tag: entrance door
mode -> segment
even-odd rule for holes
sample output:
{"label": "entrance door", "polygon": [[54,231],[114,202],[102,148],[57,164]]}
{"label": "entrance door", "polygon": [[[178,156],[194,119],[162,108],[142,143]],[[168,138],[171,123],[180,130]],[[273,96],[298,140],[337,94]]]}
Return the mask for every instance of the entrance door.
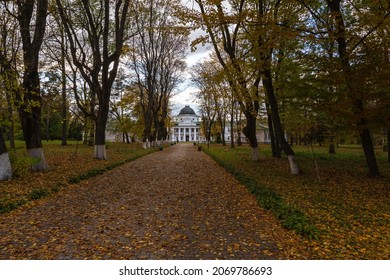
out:
{"label": "entrance door", "polygon": [[186,135],[186,141],[189,142],[189,135]]}

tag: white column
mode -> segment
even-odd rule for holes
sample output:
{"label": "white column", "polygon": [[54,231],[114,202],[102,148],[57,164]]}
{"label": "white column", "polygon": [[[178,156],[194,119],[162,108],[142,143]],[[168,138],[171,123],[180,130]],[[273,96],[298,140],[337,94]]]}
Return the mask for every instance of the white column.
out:
{"label": "white column", "polygon": [[178,125],[178,141],[180,141],[181,137],[180,139],[181,133],[181,129]]}

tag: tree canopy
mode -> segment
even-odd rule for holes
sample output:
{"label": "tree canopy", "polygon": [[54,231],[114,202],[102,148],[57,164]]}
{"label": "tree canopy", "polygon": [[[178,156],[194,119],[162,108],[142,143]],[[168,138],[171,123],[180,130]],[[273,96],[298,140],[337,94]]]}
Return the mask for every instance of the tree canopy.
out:
{"label": "tree canopy", "polygon": [[[192,69],[192,80],[200,92],[197,97],[205,121],[208,125],[209,140],[212,132],[224,142],[225,130],[229,123],[232,143],[243,133],[251,147],[253,160],[258,160],[258,140],[256,134],[259,123],[267,127],[273,156],[278,157],[283,153],[287,156],[293,175],[301,172],[295,158],[294,144],[315,142],[328,145],[333,153],[337,143],[353,142],[362,146],[370,176],[380,176],[374,147],[380,145],[388,149],[390,98],[389,70],[390,6],[387,0],[344,1],[340,0],[195,0],[190,6],[178,1],[156,0],[150,1],[64,0],[1,1],[0,6],[1,19],[0,54],[0,125],[2,134],[0,155],[7,153],[5,142],[9,141],[11,149],[15,146],[15,138],[24,140],[35,171],[48,169],[42,147],[42,140],[61,139],[64,146],[68,137],[82,140],[96,146],[94,157],[105,160],[106,129],[120,133],[124,141],[143,141],[145,148],[157,141],[169,140],[172,97],[184,80],[186,53],[201,43],[211,47],[211,57]],[[189,42],[189,34],[197,34],[200,29],[204,33]]]}

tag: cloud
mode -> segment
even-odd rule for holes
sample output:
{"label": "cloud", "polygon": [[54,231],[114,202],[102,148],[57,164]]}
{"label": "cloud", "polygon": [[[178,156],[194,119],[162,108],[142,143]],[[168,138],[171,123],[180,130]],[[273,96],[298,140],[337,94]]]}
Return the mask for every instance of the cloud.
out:
{"label": "cloud", "polygon": [[[189,72],[190,68],[198,63],[203,61],[209,58],[212,48],[211,44],[198,44],[195,51],[191,51],[190,47],[188,48],[188,52],[187,56],[185,60],[187,65],[187,71],[185,74],[185,80],[182,85],[178,89],[176,94],[171,98],[173,114],[178,114],[181,109],[186,105],[191,106],[197,113],[198,109],[197,101],[195,95],[198,90],[197,88],[191,85],[190,81],[191,75]],[[205,36],[208,34],[206,32],[200,29],[196,29],[190,34],[189,38],[191,42],[201,36]],[[194,1],[190,0],[182,0],[182,4],[192,9],[198,9],[197,5]]]}
{"label": "cloud", "polygon": [[196,98],[196,93],[198,90],[197,88],[192,86],[187,83],[183,83],[179,89],[177,93],[172,96],[171,101],[173,105],[172,109],[174,115],[178,113],[185,105],[189,105],[190,106],[196,111],[197,111],[197,104],[198,102]]}
{"label": "cloud", "polygon": [[[192,52],[189,48],[187,56],[185,60],[187,65],[187,70],[184,74],[184,81],[177,90],[177,93],[172,96],[171,101],[173,105],[172,110],[173,115],[177,115],[182,108],[186,105],[191,106],[197,113],[198,107],[195,93],[199,90],[192,85],[190,79],[191,79],[190,68],[198,63],[203,61],[209,58],[210,53],[212,50],[211,45],[208,44],[203,46],[201,44],[197,46],[196,51]],[[201,30],[197,30],[190,34],[190,40],[194,40],[200,36],[204,36],[205,32]]]}
{"label": "cloud", "polygon": [[[194,66],[197,63],[209,57],[209,56],[212,51],[212,46],[209,44],[201,45],[203,44],[197,44],[196,47],[195,51],[193,51],[189,50],[186,60],[188,67]],[[200,36],[204,36],[207,34],[202,30],[199,29],[194,31],[190,34],[190,41],[192,41],[200,37]]]}

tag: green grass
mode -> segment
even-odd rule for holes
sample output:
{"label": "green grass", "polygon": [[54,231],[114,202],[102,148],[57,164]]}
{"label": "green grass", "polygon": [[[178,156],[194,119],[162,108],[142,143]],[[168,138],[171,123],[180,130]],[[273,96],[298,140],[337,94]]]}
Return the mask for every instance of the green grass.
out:
{"label": "green grass", "polygon": [[31,191],[28,195],[28,198],[31,200],[36,200],[47,197],[51,194],[51,191],[45,188],[38,188],[40,189],[35,189]]}
{"label": "green grass", "polygon": [[[238,181],[246,186],[251,193],[255,195],[260,206],[265,209],[270,210],[274,213],[276,217],[280,219],[285,228],[294,230],[301,235],[309,238],[318,239],[320,234],[319,230],[311,223],[307,216],[295,207],[286,203],[284,200],[276,191],[253,178],[240,171],[232,164],[225,160],[221,159],[220,154],[216,153],[216,150],[204,148],[204,151],[209,155],[230,173],[234,175]],[[238,154],[242,154],[240,147],[236,152],[235,157]]]}
{"label": "green grass", "polygon": [[283,157],[280,159],[272,158],[270,147],[265,145],[260,146],[260,161],[252,162],[249,147],[245,146],[237,147],[233,149],[219,145],[212,145],[209,150],[203,145],[203,149],[228,171],[231,173],[255,195],[261,207],[271,210],[280,220],[282,225],[289,229],[293,229],[298,233],[305,237],[311,238],[309,242],[313,249],[314,258],[349,259],[388,259],[390,255],[390,206],[389,202],[390,184],[390,165],[387,161],[387,154],[383,152],[381,148],[376,149],[376,154],[382,177],[378,178],[369,178],[363,151],[359,148],[346,146],[337,148],[335,155],[328,154],[326,147],[314,146],[314,156],[310,146],[293,146],[298,162],[304,174],[296,176],[291,175],[287,158]]}

